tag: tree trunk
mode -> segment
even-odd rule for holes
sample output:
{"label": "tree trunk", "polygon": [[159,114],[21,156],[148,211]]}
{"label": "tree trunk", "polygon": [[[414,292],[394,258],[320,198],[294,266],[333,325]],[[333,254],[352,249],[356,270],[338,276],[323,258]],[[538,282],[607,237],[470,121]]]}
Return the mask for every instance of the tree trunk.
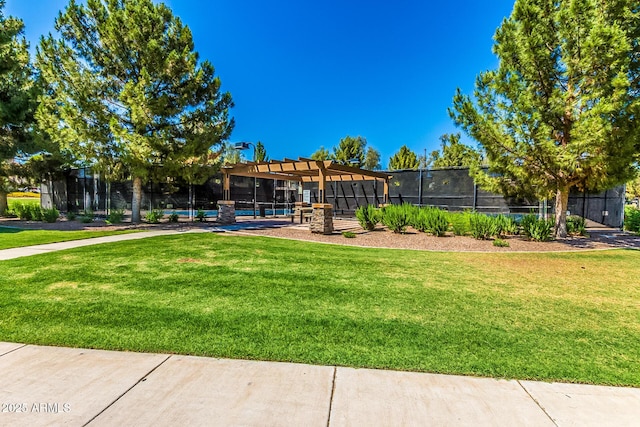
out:
{"label": "tree trunk", "polygon": [[569,187],[560,187],[557,191],[555,203],[555,238],[563,238],[567,236],[566,214],[568,206],[569,191]]}
{"label": "tree trunk", "polygon": [[140,223],[141,219],[140,210],[141,212],[142,192],[142,179],[139,177],[133,177],[133,185],[132,208],[132,223],[136,224]]}
{"label": "tree trunk", "polygon": [[7,192],[2,190],[0,190],[0,216],[4,215],[8,208]]}

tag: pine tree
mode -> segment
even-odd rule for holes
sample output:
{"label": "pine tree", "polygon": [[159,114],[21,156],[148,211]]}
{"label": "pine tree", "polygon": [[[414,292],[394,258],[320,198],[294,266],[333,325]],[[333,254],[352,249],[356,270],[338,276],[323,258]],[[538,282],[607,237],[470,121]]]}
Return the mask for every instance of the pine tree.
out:
{"label": "pine tree", "polygon": [[366,149],[365,159],[362,168],[368,170],[377,170],[381,169],[381,165],[380,161],[381,157],[380,153],[375,149],[371,147]]}
{"label": "pine tree", "polygon": [[393,155],[390,159],[389,164],[389,170],[403,170],[418,169],[420,165],[420,161],[415,153],[405,145],[403,145],[398,152]]}
{"label": "pine tree", "polygon": [[3,12],[5,2],[0,0],[0,216],[8,209],[7,197],[11,184],[9,179],[15,171],[13,160],[18,156],[26,155],[34,150],[31,132],[36,95],[29,58],[27,43],[22,35],[24,26],[22,21],[11,17],[5,18]]}
{"label": "pine tree", "polygon": [[254,158],[253,160],[257,162],[268,162],[269,158],[267,154],[266,149],[263,143],[259,141],[258,141],[255,146],[255,151]]}
{"label": "pine tree", "polygon": [[37,53],[37,63],[46,86],[46,92],[37,113],[38,121],[56,143],[70,150],[83,162],[90,165],[98,172],[103,172],[122,162],[133,180],[132,221],[139,223],[142,187],[145,181],[182,170],[180,166],[189,159],[206,159],[211,147],[218,146],[228,138],[233,127],[233,120],[228,118],[228,110],[233,106],[230,94],[221,92],[220,82],[210,61],[199,61],[189,29],[163,3],[155,4],[150,0],[88,0],[85,6],[72,0],[55,22],[61,36],[58,41],[50,35],[42,40]]}
{"label": "pine tree", "polygon": [[320,161],[329,160],[331,157],[330,151],[321,146],[317,151],[312,154],[311,154],[310,158],[314,160]]}
{"label": "pine tree", "polygon": [[460,142],[461,135],[458,133],[456,134],[445,134],[440,137],[441,145],[440,151],[436,151],[432,152],[433,166],[437,168],[458,167],[468,167],[480,163],[481,159],[480,153],[468,146]]}
{"label": "pine tree", "polygon": [[600,1],[592,0],[557,1],[553,0],[517,0],[511,15],[496,32],[494,50],[500,61],[498,70],[481,73],[476,80],[475,101],[458,90],[450,113],[455,122],[482,145],[487,155],[489,175],[476,171],[479,182],[489,189],[501,191],[506,194],[532,194],[541,199],[555,197],[555,233],[558,238],[566,236],[566,214],[570,188],[597,191],[628,180],[634,173],[634,163],[640,138],[637,116],[640,111],[638,77],[638,2],[629,0]]}
{"label": "pine tree", "polygon": [[365,161],[367,140],[365,138],[360,136],[356,137],[346,136],[345,138],[341,139],[339,145],[333,148],[333,152],[331,159],[337,163],[345,165],[349,165],[357,167],[361,167]]}

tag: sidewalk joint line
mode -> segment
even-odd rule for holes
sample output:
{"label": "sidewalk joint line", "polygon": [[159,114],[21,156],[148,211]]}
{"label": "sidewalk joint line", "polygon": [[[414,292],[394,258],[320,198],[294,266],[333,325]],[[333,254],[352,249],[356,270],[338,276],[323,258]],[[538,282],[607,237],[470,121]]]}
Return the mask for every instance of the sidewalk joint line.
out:
{"label": "sidewalk joint line", "polygon": [[332,387],[330,396],[329,409],[327,420],[327,427],[331,426],[330,425],[331,420],[332,408],[333,400],[336,386],[337,366],[334,366],[332,382]]}
{"label": "sidewalk joint line", "polygon": [[537,399],[535,399],[522,383],[518,380],[516,380],[516,381],[525,392],[536,404],[544,413],[556,427],[558,427],[558,425],[555,421],[540,403]]}
{"label": "sidewalk joint line", "polygon": [[0,353],[0,357],[4,356],[11,353],[21,349],[27,346],[29,344],[22,344],[22,345],[18,347],[1,354]]}
{"label": "sidewalk joint line", "polygon": [[81,426],[84,427],[91,423],[103,413],[117,402],[135,387],[142,382],[146,380],[146,378],[167,361],[172,357],[169,354],[167,357],[145,374],[115,399],[83,425]]}

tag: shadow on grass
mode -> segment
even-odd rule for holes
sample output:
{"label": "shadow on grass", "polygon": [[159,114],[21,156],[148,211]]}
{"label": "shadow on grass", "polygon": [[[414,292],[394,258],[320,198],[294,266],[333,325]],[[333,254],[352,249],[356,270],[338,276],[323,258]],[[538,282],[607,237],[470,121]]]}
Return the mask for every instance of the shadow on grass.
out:
{"label": "shadow on grass", "polygon": [[0,226],[0,234],[13,234],[23,232],[24,230],[22,229],[10,227],[4,227]]}

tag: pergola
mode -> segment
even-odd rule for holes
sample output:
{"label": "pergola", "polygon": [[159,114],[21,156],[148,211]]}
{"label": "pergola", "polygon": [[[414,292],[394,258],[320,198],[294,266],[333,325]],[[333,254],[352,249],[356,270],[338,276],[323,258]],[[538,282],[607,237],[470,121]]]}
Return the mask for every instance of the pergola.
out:
{"label": "pergola", "polygon": [[382,181],[384,185],[384,204],[389,201],[389,181],[391,176],[385,173],[361,169],[356,167],[339,164],[331,160],[321,161],[303,158],[296,160],[286,158],[282,161],[274,160],[266,162],[253,162],[241,163],[221,168],[224,174],[223,199],[230,200],[230,179],[231,175],[250,177],[306,182],[318,182],[320,203],[325,203],[326,199],[325,189],[327,182],[373,181]]}

